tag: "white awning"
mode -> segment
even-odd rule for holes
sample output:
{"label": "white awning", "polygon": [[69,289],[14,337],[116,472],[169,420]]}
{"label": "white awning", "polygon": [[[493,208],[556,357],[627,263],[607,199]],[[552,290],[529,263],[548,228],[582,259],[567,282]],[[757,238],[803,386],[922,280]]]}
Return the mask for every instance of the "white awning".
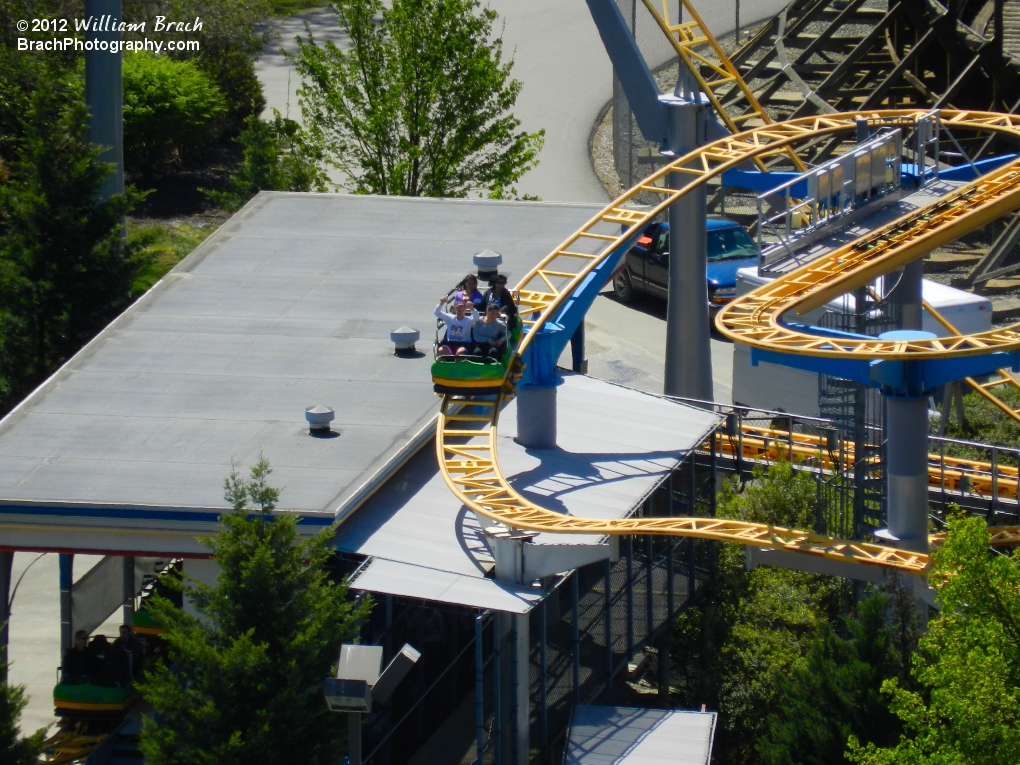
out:
{"label": "white awning", "polygon": [[444,603],[450,603],[482,609],[491,609],[499,612],[524,614],[543,597],[541,590],[508,585],[486,578],[468,576],[382,559],[373,559],[352,582],[353,588],[371,592]]}

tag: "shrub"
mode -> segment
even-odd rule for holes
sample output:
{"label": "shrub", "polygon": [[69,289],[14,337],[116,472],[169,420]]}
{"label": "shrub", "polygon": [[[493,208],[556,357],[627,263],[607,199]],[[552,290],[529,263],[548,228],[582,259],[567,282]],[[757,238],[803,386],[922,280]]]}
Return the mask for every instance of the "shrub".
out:
{"label": "shrub", "polygon": [[127,170],[147,177],[158,173],[170,165],[188,160],[218,135],[227,109],[225,99],[214,81],[192,62],[174,60],[141,52],[125,54],[123,63],[124,141],[125,165]]}
{"label": "shrub", "polygon": [[206,195],[213,201],[229,211],[237,210],[261,190],[302,191],[325,191],[326,176],[317,164],[322,153],[311,145],[296,122],[284,118],[274,109],[274,120],[268,123],[256,117],[250,118],[244,131],[237,140],[244,148],[244,160],[240,171],[232,178],[230,186],[226,192],[205,191]]}
{"label": "shrub", "polygon": [[240,133],[250,118],[257,117],[265,107],[266,103],[259,80],[256,76],[253,57],[244,51],[234,48],[227,48],[195,60],[196,64],[216,82],[225,99],[227,110],[223,129],[228,136],[235,136]]}

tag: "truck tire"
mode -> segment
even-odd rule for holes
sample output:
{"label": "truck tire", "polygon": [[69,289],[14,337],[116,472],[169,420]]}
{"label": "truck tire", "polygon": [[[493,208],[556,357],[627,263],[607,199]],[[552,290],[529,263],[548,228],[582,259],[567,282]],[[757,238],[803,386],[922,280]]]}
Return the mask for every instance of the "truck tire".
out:
{"label": "truck tire", "polygon": [[613,287],[614,293],[618,301],[622,303],[628,303],[633,300],[635,292],[627,269],[623,269],[613,280]]}

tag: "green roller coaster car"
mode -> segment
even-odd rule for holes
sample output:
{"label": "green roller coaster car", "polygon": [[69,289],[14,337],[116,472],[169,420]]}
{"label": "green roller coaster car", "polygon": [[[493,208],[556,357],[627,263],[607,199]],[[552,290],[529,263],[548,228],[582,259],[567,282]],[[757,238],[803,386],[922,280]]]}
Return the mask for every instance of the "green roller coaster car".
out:
{"label": "green roller coaster car", "polygon": [[523,368],[515,358],[515,350],[520,340],[522,332],[522,323],[519,317],[511,330],[509,342],[498,362],[477,360],[471,357],[436,357],[431,369],[435,393],[458,393],[480,395],[499,393],[503,388],[508,366],[512,367],[512,383],[518,379]]}
{"label": "green roller coaster car", "polygon": [[67,683],[62,682],[54,687],[53,693],[55,714],[62,717],[95,717],[121,714],[133,700],[135,691],[131,683],[121,683],[99,684],[91,682]]}
{"label": "green roller coaster car", "polygon": [[136,635],[152,635],[154,636],[163,634],[163,627],[159,624],[148,610],[143,608],[135,611],[133,615],[133,630]]}

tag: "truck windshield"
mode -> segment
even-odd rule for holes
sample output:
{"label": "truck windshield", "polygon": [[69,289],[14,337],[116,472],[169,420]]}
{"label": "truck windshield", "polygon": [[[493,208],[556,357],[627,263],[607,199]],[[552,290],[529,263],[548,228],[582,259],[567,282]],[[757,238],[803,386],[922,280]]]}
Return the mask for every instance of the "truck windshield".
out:
{"label": "truck windshield", "polygon": [[755,243],[743,228],[736,227],[727,229],[707,231],[707,257],[709,261],[736,259],[757,258],[759,254]]}

